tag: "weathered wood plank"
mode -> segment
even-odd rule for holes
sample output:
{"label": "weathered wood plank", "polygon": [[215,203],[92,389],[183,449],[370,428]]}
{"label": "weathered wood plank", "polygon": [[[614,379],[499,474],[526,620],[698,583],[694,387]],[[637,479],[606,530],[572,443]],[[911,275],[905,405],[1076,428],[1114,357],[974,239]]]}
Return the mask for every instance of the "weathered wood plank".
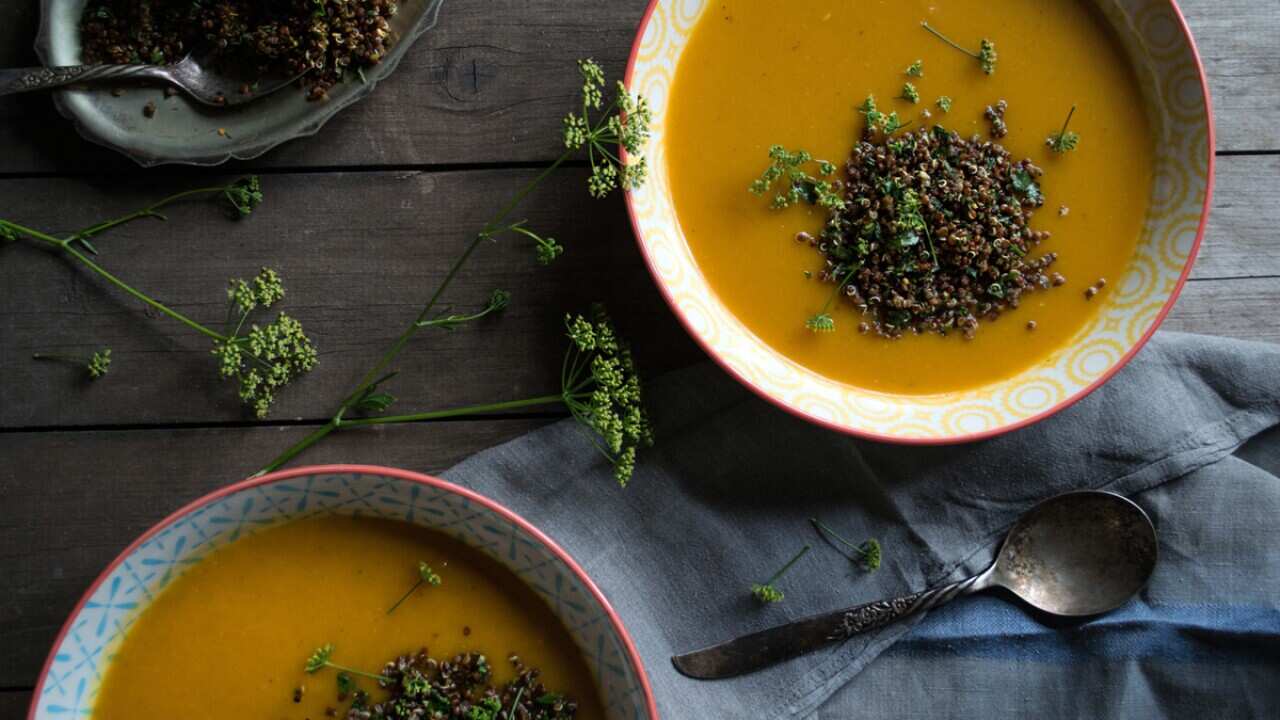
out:
{"label": "weathered wood plank", "polygon": [[1187,284],[1178,302],[1162,326],[1164,329],[1276,343],[1280,343],[1280,324],[1276,320],[1275,308],[1280,306],[1280,276],[1267,278],[1202,281],[1192,281]]}
{"label": "weathered wood plank", "polygon": [[0,691],[0,717],[9,720],[17,720],[25,717],[31,700],[32,691]]}
{"label": "weathered wood plank", "polygon": [[[297,141],[252,164],[279,167],[322,167],[379,164],[401,165],[545,160],[558,154],[558,127],[578,85],[571,64],[578,57],[596,56],[616,75],[625,63],[633,33],[646,4],[645,0],[490,0],[489,2],[446,2],[440,27],[414,48],[398,71],[372,97],[338,117],[316,138]],[[1250,0],[1185,0],[1182,4],[1202,48],[1216,101],[1220,149],[1227,150],[1280,150],[1280,124],[1270,121],[1280,110],[1280,34],[1280,4]],[[67,122],[59,118],[46,97],[0,98],[0,173],[121,171],[131,168],[130,162],[79,140]],[[30,42],[37,24],[36,0],[0,3],[0,66],[33,63]]]}
{"label": "weathered wood plank", "polygon": [[[472,231],[503,198],[531,176],[527,170],[448,173],[277,174],[266,178],[267,204],[245,222],[228,221],[213,202],[175,208],[171,222],[142,221],[101,239],[102,264],[201,321],[219,322],[226,316],[221,283],[268,263],[282,269],[291,292],[283,308],[303,321],[323,351],[319,369],[284,395],[274,417],[320,419],[412,317]],[[554,388],[560,353],[559,316],[598,298],[608,302],[632,338],[644,366],[651,372],[677,367],[702,357],[662,303],[638,254],[618,202],[591,202],[580,190],[581,174],[572,171],[532,197],[528,205],[534,225],[560,238],[571,250],[551,268],[536,268],[526,243],[510,242],[482,249],[449,296],[461,305],[480,303],[495,286],[513,290],[516,300],[503,318],[451,333],[425,332],[406,355],[393,390],[405,408],[428,408],[541,394]],[[34,247],[0,247],[0,363],[8,379],[0,389],[0,428],[227,421],[246,418],[229,385],[217,379],[206,341],[61,260]],[[1259,179],[1280,174],[1280,157],[1223,157],[1221,187],[1196,278],[1280,277],[1280,243],[1274,242],[1280,211]],[[0,180],[9,216],[39,227],[64,231],[140,206],[173,188],[169,178],[149,178],[89,185],[79,180]],[[88,354],[98,347],[112,346],[116,364],[109,380],[90,385],[71,367],[30,361],[32,352]],[[1257,304],[1237,307],[1231,318],[1191,327],[1219,334],[1270,323],[1266,281],[1253,291]]]}
{"label": "weathered wood plank", "polygon": [[[198,202],[172,209],[170,222],[141,221],[97,241],[102,264],[199,321],[220,326],[226,319],[225,283],[230,276],[250,276],[265,264],[281,269],[289,294],[281,308],[304,323],[321,351],[319,368],[283,394],[273,418],[324,418],[415,316],[469,239],[497,207],[533,176],[528,170],[435,174],[285,175],[266,178],[267,203],[245,221],[230,221],[216,202]],[[404,373],[391,384],[404,412],[530,397],[557,390],[564,346],[562,315],[604,300],[634,344],[640,362],[649,374],[685,365],[702,356],[675,321],[657,293],[635,245],[620,200],[592,201],[585,193],[582,173],[572,169],[534,194],[526,204],[532,227],[559,239],[569,250],[552,267],[537,266],[530,242],[518,237],[481,247],[445,298],[461,309],[481,306],[495,287],[512,291],[513,302],[503,315],[453,332],[425,330],[396,364]],[[7,379],[0,387],[0,427],[247,420],[231,384],[218,379],[208,341],[46,251],[25,244],[0,248],[0,362]],[[172,181],[156,177],[90,186],[78,180],[0,181],[0,194],[9,205],[6,215],[61,232],[139,207],[172,190]],[[91,385],[74,366],[31,361],[32,352],[89,354],[102,345],[114,349],[111,377]]]}
{"label": "weathered wood plank", "polygon": [[[307,428],[258,428],[250,429],[20,433],[0,435],[0,494],[6,499],[0,523],[0,641],[0,687],[30,687],[60,626],[80,595],[106,564],[129,542],[182,504],[249,474],[267,456],[302,437]],[[380,428],[339,434],[312,449],[305,462],[387,464],[428,473],[439,472],[476,452],[529,431],[546,421],[511,420],[495,422],[452,422]]]}

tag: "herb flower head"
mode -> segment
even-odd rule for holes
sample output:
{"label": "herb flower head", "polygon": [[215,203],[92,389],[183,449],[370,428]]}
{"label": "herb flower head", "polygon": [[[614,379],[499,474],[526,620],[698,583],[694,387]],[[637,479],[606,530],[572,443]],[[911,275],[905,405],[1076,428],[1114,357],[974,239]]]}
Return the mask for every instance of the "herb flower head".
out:
{"label": "herb flower head", "polygon": [[90,359],[86,366],[91,379],[97,379],[107,374],[111,364],[111,349],[108,348],[101,351],[95,352]]}
{"label": "herb flower head", "polygon": [[242,217],[250,215],[264,200],[259,176],[253,175],[241,179],[224,189],[224,195],[238,215]]}
{"label": "herb flower head", "polygon": [[286,292],[279,274],[270,268],[263,268],[252,282],[237,278],[230,281],[227,292],[231,313],[239,318],[232,332],[223,340],[215,341],[212,353],[219,359],[219,374],[226,379],[235,378],[240,382],[239,395],[243,403],[252,407],[257,418],[265,418],[279,391],[298,377],[314,368],[318,352],[298,321],[282,312],[274,321],[264,326],[252,325],[246,336],[240,334],[250,315],[257,309],[270,307],[283,298]]}
{"label": "herb flower head", "polygon": [[[605,78],[602,68],[592,60],[579,60],[579,71],[583,80],[581,112],[570,112],[563,121],[563,142],[568,151],[586,149],[592,172],[588,179],[588,190],[593,197],[602,198],[620,187],[625,190],[637,190],[647,179],[647,163],[642,154],[650,136],[651,110],[644,96],[634,95],[620,81],[615,88],[615,97],[607,107],[604,103]],[[626,154],[617,151],[618,145]]]}
{"label": "herb flower head", "polygon": [[643,405],[640,381],[629,348],[617,338],[612,324],[602,306],[596,305],[589,315],[566,316],[566,329],[570,342],[562,374],[562,398],[574,418],[590,432],[597,447],[614,466],[616,479],[624,487],[633,475],[638,448],[653,444],[652,430]]}

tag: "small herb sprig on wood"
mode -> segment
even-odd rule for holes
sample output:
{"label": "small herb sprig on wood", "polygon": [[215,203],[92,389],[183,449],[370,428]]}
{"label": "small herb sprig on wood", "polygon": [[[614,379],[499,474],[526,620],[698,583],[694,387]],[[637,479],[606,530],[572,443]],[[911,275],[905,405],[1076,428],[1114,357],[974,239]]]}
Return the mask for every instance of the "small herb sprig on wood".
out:
{"label": "small herb sprig on wood", "polygon": [[83,367],[90,380],[96,380],[106,375],[109,371],[112,360],[110,347],[94,352],[89,358],[58,354],[40,353],[33,354],[32,358],[36,360],[66,363]]}
{"label": "small herb sprig on wood", "polygon": [[1077,108],[1073,104],[1059,132],[1049,136],[1046,140],[1046,145],[1054,152],[1059,154],[1075,150],[1079,142],[1079,136],[1076,132],[1068,131],[1068,126]]}
{"label": "small herb sprig on wood", "polygon": [[872,572],[880,568],[882,557],[882,549],[880,544],[876,539],[872,538],[860,544],[856,544],[848,540],[831,528],[815,517],[810,520],[818,534],[826,534],[855,554],[849,557],[850,561],[857,563],[867,572]]}
{"label": "small herb sprig on wood", "polygon": [[979,52],[974,52],[958,44],[934,28],[926,21],[922,21],[921,24],[923,28],[952,47],[976,59],[985,74],[990,75],[994,73],[998,56],[993,42],[985,38],[981,39]]}
{"label": "small herb sprig on wood", "polygon": [[[603,407],[586,412],[576,406],[585,387],[607,387],[620,376],[635,377],[629,354],[612,375],[602,375],[593,367],[587,376],[579,378],[581,389],[562,385],[560,394],[440,411],[385,417],[349,418],[352,412],[385,412],[395,400],[379,388],[397,374],[388,369],[418,331],[428,327],[451,327],[500,309],[491,297],[488,310],[468,316],[435,316],[436,309],[449,287],[481,244],[511,234],[533,240],[537,262],[546,266],[565,251],[554,238],[545,238],[529,228],[525,220],[512,222],[508,219],[530,194],[565,163],[585,150],[591,170],[586,189],[598,199],[621,187],[625,192],[642,186],[647,174],[646,159],[641,155],[650,133],[651,112],[644,97],[631,94],[621,82],[615,86],[615,96],[607,106],[604,101],[606,83],[602,68],[590,59],[577,62],[582,82],[582,110],[566,115],[561,135],[565,151],[554,162],[504,204],[469,242],[415,319],[348,394],[327,423],[268,463],[258,474],[276,470],[337,430],[367,425],[412,422],[552,404],[565,403],[577,419],[604,437],[619,480],[625,484],[634,468],[635,447],[652,441],[646,418],[628,417],[626,439],[638,434],[642,441],[615,442],[617,428]],[[637,379],[634,404],[639,407]],[[504,294],[502,305],[510,298]]]}
{"label": "small herb sprig on wood", "polygon": [[387,616],[391,614],[399,607],[422,586],[427,585],[434,587],[439,587],[442,583],[441,577],[433,570],[429,564],[424,561],[420,561],[418,565],[418,579],[407,592],[394,603],[386,612]]}
{"label": "small herb sprig on wood", "polygon": [[[172,195],[140,210],[90,226],[62,238],[0,218],[0,233],[9,238],[25,237],[49,247],[77,262],[127,294],[210,339],[219,362],[219,373],[223,378],[238,380],[241,401],[251,407],[258,418],[265,418],[279,391],[315,366],[317,358],[315,347],[298,321],[281,312],[272,322],[261,326],[247,322],[255,311],[272,307],[284,297],[285,291],[281,278],[275,270],[265,268],[251,281],[232,279],[228,291],[228,309],[225,327],[220,331],[199,322],[157,300],[105,269],[89,256],[98,252],[89,240],[119,226],[143,218],[167,219],[158,210],[181,200],[199,196],[217,195],[224,199],[237,217],[250,215],[264,199],[258,177],[248,177],[225,186],[195,189]],[[105,358],[98,363],[100,375],[108,365]]]}
{"label": "small herb sprig on wood", "polygon": [[778,603],[785,599],[784,593],[776,588],[774,584],[784,575],[807,553],[811,550],[811,546],[806,544],[801,550],[776,572],[765,583],[752,585],[751,594],[756,600],[763,604]]}

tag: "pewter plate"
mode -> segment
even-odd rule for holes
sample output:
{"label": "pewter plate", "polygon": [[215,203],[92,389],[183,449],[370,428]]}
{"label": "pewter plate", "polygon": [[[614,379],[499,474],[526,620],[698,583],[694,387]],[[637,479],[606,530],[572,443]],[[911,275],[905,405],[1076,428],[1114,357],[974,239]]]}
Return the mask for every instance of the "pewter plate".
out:
{"label": "pewter plate", "polygon": [[[398,13],[390,22],[394,41],[383,62],[364,71],[365,81],[354,80],[332,87],[326,100],[309,102],[300,88],[286,88],[260,100],[233,108],[207,108],[181,95],[165,99],[162,86],[130,86],[122,96],[113,96],[111,86],[53,92],[54,102],[60,113],[73,122],[80,135],[89,141],[117,150],[145,167],[164,164],[217,165],[232,159],[252,159],[291,139],[313,135],[335,114],[371,93],[379,81],[391,74],[412,44],[435,25],[443,0],[401,0]],[[44,66],[80,64],[79,18],[88,0],[41,0],[41,22],[35,49]],[[145,118],[143,108],[151,100],[159,107],[153,118]]]}

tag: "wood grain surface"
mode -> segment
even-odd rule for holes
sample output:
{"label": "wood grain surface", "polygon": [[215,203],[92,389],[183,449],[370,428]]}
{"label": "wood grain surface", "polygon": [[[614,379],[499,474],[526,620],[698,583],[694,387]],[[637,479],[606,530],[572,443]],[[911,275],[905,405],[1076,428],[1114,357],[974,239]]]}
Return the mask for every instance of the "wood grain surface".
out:
{"label": "wood grain surface", "polygon": [[[0,639],[0,719],[22,717],[43,659],[61,622],[93,578],[132,538],[185,502],[245,475],[332,412],[334,403],[414,315],[461,246],[498,204],[558,152],[558,127],[577,87],[571,61],[592,55],[617,74],[625,62],[644,0],[447,0],[439,27],[412,50],[399,71],[366,101],[341,114],[315,138],[294,141],[258,160],[215,170],[167,169],[143,173],[126,160],[83,142],[43,96],[0,97],[0,217],[65,232],[181,188],[250,171],[264,173],[267,203],[246,221],[229,220],[214,203],[196,201],[172,210],[170,222],[142,221],[99,242],[101,263],[197,319],[216,322],[224,315],[226,278],[251,275],[267,263],[282,270],[290,294],[281,308],[302,320],[322,351],[319,369],[285,392],[269,422],[250,419],[216,375],[206,342],[137,304],[61,258],[25,243],[0,247]],[[430,409],[530,396],[555,389],[563,312],[599,299],[608,302],[651,376],[704,358],[663,305],[644,267],[617,199],[594,203],[582,192],[583,170],[574,167],[543,187],[523,213],[569,248],[553,268],[537,269],[529,246],[513,241],[485,247],[456,283],[447,300],[460,309],[480,304],[495,287],[510,290],[516,299],[503,317],[455,332],[424,332],[403,357],[395,390],[401,409]],[[1213,214],[1196,271],[1164,328],[1280,342],[1280,122],[1280,3],[1251,0],[1188,0],[1181,3],[1203,54],[1214,97],[1220,154]],[[431,472],[555,419],[555,410],[474,421],[426,423],[340,434],[315,449],[305,461],[370,462]],[[0,67],[30,65],[39,4],[36,0],[0,1]],[[84,383],[71,368],[29,361],[32,352],[86,353],[111,345],[116,363],[108,382]]]}

